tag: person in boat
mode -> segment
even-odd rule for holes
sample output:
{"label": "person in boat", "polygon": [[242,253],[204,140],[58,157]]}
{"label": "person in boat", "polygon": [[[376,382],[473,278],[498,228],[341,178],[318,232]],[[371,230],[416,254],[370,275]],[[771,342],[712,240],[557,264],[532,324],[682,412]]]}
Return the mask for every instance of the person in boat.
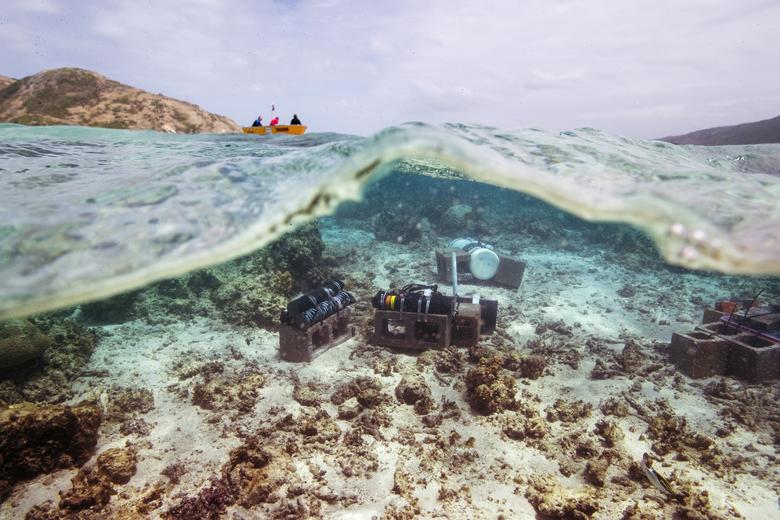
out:
{"label": "person in boat", "polygon": [[262,116],[259,115],[255,121],[253,122],[251,126],[254,127],[262,127],[263,125],[262,120]]}
{"label": "person in boat", "polygon": [[278,116],[277,116],[273,118],[270,123],[271,126],[275,126],[279,124],[279,120]]}
{"label": "person in boat", "polygon": [[300,120],[296,114],[295,113],[290,123],[290,125],[300,125],[302,124]]}

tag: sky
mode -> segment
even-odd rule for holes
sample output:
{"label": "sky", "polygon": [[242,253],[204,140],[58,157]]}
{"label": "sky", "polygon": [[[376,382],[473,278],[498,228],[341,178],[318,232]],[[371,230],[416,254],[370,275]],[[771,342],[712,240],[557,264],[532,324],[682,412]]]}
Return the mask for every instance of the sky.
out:
{"label": "sky", "polygon": [[298,0],[276,1],[228,0],[0,0],[0,74],[20,78],[47,69],[70,66],[90,69],[134,87],[188,101],[247,126],[260,113],[268,123],[272,104],[285,123],[296,112],[311,131],[332,131],[365,135],[408,121],[477,123],[506,129],[539,128],[556,131],[588,126],[631,137],[654,138],[709,127],[764,119],[780,115],[780,0],[540,0],[470,1],[450,0],[396,1]]}

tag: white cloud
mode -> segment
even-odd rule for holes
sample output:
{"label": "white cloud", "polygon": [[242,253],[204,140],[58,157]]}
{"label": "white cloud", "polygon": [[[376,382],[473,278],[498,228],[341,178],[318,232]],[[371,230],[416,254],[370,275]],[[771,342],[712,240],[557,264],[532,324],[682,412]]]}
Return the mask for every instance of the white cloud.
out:
{"label": "white cloud", "polygon": [[4,6],[5,8],[9,8],[14,10],[38,14],[57,14],[62,11],[62,7],[55,0],[21,0],[17,1],[11,0],[9,4]]}
{"label": "white cloud", "polygon": [[[776,87],[780,82],[776,51],[780,43],[780,3],[764,1],[693,0],[683,3],[672,0],[527,2],[399,1],[385,4],[340,0],[314,2],[298,1],[207,0],[174,2],[115,0],[101,3],[37,3],[60,11],[54,19],[19,10],[29,2],[16,2],[5,21],[11,28],[10,69],[0,73],[26,75],[43,68],[71,65],[95,69],[117,80],[187,100],[240,121],[253,120],[259,107],[275,104],[283,114],[297,112],[313,129],[366,133],[408,120],[477,122],[505,127],[531,126],[559,129],[588,125],[647,138],[719,123],[715,117],[731,122],[772,116],[779,112]],[[728,105],[731,99],[745,99],[744,103]]]}

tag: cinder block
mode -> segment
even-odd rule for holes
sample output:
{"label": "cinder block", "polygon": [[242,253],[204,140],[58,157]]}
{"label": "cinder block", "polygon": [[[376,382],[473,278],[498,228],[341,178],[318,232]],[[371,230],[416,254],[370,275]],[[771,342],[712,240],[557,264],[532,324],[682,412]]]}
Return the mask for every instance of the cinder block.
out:
{"label": "cinder block", "polygon": [[722,321],[698,326],[696,330],[727,342],[727,350],[725,374],[753,382],[760,382],[780,377],[780,344],[752,332],[744,332],[735,321],[729,322]]}
{"label": "cinder block", "polygon": [[467,347],[474,346],[478,343],[481,332],[481,308],[479,304],[467,303],[459,303],[457,316],[455,317],[453,333],[453,343],[457,346]]}
{"label": "cinder block", "polygon": [[776,313],[765,313],[752,317],[748,317],[749,326],[754,329],[762,331],[773,331],[780,328],[780,312]]}
{"label": "cinder block", "polygon": [[709,308],[705,308],[703,314],[702,323],[705,324],[716,322],[718,322],[724,314],[724,313],[715,309]]}
{"label": "cinder block", "polygon": [[684,333],[673,333],[670,350],[671,359],[684,373],[693,378],[709,377],[715,375],[721,375],[726,372],[728,349],[728,342],[701,331],[693,331]]}
{"label": "cinder block", "polygon": [[754,334],[745,334],[729,337],[729,349],[727,360],[726,373],[751,382],[762,382],[780,377],[780,344],[773,342]]}
{"label": "cinder block", "polygon": [[503,255],[499,255],[499,263],[498,270],[492,281],[500,285],[516,289],[519,288],[522,281],[526,264],[525,263]]}
{"label": "cinder block", "polygon": [[294,362],[309,362],[326,351],[353,337],[355,333],[355,327],[351,325],[351,308],[346,308],[326,318],[322,321],[305,328],[299,328],[285,324],[281,325],[279,333],[280,344],[279,351],[282,360]]}
{"label": "cinder block", "polygon": [[456,253],[456,262],[459,275],[470,272],[470,254],[460,249],[435,250],[435,255],[437,271],[437,275],[440,280],[447,282],[451,282],[452,278],[451,271],[451,257],[452,253]]}
{"label": "cinder block", "polygon": [[424,317],[416,313],[375,310],[374,332],[371,338],[371,343],[392,348],[416,350],[424,350],[432,348],[443,348],[451,345],[451,333],[452,325],[450,316],[446,315],[429,314]]}

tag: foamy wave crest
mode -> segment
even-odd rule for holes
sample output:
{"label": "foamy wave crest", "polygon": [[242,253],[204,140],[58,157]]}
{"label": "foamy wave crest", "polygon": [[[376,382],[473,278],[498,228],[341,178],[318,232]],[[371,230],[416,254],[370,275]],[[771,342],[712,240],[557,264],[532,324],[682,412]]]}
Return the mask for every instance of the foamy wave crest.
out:
{"label": "foamy wave crest", "polygon": [[169,277],[241,256],[267,244],[299,223],[330,213],[342,200],[357,199],[366,183],[394,169],[422,175],[461,176],[525,192],[581,217],[596,221],[623,221],[646,231],[669,263],[735,273],[780,274],[780,145],[704,148],[628,139],[589,129],[553,134],[536,130],[506,131],[471,125],[432,126],[416,123],[387,129],[369,138],[329,134],[274,138],[205,135],[176,136],[153,133],[66,127],[32,128],[0,124],[0,320],[105,297]]}

